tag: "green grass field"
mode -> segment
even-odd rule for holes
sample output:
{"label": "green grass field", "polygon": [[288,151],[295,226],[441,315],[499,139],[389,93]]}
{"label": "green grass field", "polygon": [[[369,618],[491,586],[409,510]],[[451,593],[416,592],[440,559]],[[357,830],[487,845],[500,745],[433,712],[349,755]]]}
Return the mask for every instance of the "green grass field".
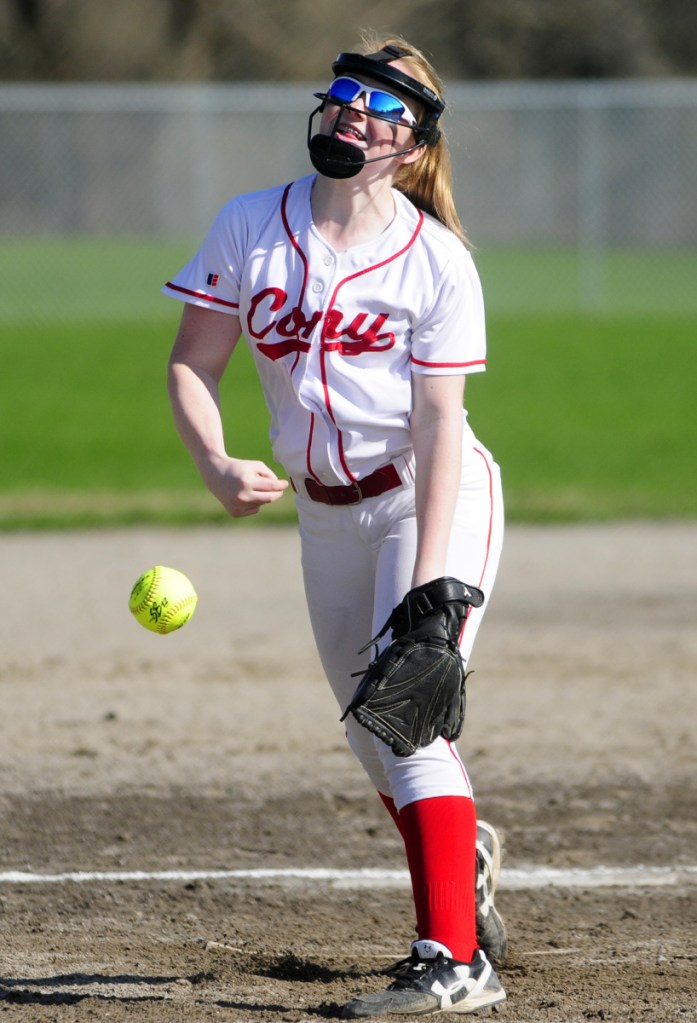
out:
{"label": "green grass field", "polygon": [[[178,269],[196,249],[201,239],[183,239],[178,242],[149,239],[78,237],[0,239],[0,327],[22,325],[29,321],[57,323],[120,320],[157,321],[167,316],[159,289],[166,277]],[[650,249],[583,252],[561,248],[489,248],[484,244],[474,253],[483,280],[488,310],[495,315],[562,313],[574,310],[600,315],[686,315],[697,317],[697,250],[672,250]],[[40,299],[35,298],[40,284]]]}
{"label": "green grass field", "polygon": [[[4,371],[0,379],[3,469],[0,485],[0,529],[162,522],[222,521],[226,516],[204,489],[176,435],[165,393],[165,366],[181,308],[157,293],[163,278],[178,267],[192,246],[120,244],[107,249],[95,243],[66,246],[26,244],[9,270],[7,249],[0,249],[0,269],[12,299],[0,309],[0,331]],[[559,310],[506,312],[493,303],[489,318],[489,366],[486,374],[470,378],[467,400],[472,426],[502,466],[509,519],[546,522],[641,517],[696,517],[697,511],[697,418],[694,411],[694,381],[697,358],[697,311],[678,315],[617,311],[589,314]],[[239,456],[270,459],[267,416],[249,353],[240,345],[224,382],[223,397],[229,449]],[[32,280],[49,258],[54,270],[37,306],[28,301]],[[290,496],[252,521],[286,522],[295,516]],[[494,260],[483,259],[485,286],[490,292],[499,278]]]}

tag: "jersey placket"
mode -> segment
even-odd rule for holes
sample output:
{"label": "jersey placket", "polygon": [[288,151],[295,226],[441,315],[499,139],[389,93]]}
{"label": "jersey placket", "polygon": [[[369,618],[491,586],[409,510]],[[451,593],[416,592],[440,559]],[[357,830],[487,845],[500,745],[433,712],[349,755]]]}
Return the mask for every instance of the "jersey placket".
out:
{"label": "jersey placket", "polygon": [[[323,343],[324,322],[327,312],[327,303],[335,290],[339,259],[329,248],[323,248],[318,240],[309,236],[308,243],[309,252],[306,302],[310,316],[319,313],[318,320],[309,337],[310,347],[305,359],[303,378],[298,388],[298,396],[301,402],[311,413],[311,420],[307,442],[307,465],[309,473],[319,482],[319,478],[313,469],[313,447],[324,442],[328,445],[327,460],[335,465],[335,471],[340,472],[341,456],[340,434],[332,412],[326,386]],[[323,428],[318,431],[316,421],[318,414]],[[322,436],[326,431],[326,439]]]}

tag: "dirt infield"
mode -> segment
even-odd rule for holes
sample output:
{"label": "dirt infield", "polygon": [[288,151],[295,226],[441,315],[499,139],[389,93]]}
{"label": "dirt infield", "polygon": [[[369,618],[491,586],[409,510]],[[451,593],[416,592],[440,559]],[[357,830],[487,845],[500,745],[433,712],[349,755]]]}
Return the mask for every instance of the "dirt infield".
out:
{"label": "dirt infield", "polygon": [[[383,986],[377,971],[407,953],[414,924],[399,838],[346,747],[334,704],[315,657],[302,597],[294,531],[233,525],[222,528],[2,535],[0,779],[0,1017],[30,1023],[134,1020],[146,1023],[333,1020],[354,992]],[[697,525],[663,524],[509,529],[496,593],[473,654],[466,729],[459,744],[474,783],[480,813],[506,831],[507,857],[498,902],[510,928],[510,957],[501,974],[509,999],[496,1017],[508,1023],[584,1023],[595,1020],[659,1023],[697,1020],[697,803],[694,774],[697,766]],[[126,611],[129,588],[140,572],[156,563],[175,565],[193,578],[201,600],[191,624],[168,638],[144,632]],[[377,886],[342,872],[381,867],[399,874]],[[286,872],[273,878],[209,875],[256,868]],[[598,870],[639,867],[661,869],[629,880]],[[535,887],[540,868],[557,868],[560,885]],[[311,868],[334,870],[320,879],[293,873]],[[54,880],[60,872],[81,872],[78,879]]]}

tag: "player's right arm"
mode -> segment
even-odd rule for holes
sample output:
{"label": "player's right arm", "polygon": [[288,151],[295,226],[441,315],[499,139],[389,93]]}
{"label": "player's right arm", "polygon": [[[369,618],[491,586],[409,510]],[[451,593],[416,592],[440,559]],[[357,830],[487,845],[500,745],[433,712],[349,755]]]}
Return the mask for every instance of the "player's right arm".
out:
{"label": "player's right arm", "polygon": [[219,384],[241,334],[240,319],[233,315],[186,304],[168,365],[168,390],[177,429],[192,457],[205,484],[232,517],[241,517],[257,513],[261,507],[280,498],[289,484],[280,478],[263,462],[232,457],[227,454],[220,408]]}

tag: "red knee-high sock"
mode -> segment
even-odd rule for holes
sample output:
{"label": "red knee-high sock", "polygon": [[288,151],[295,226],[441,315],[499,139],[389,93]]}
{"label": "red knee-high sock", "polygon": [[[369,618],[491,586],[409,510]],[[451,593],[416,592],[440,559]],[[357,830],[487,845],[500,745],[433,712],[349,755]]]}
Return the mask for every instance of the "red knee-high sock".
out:
{"label": "red knee-high sock", "polygon": [[411,879],[416,912],[418,938],[439,941],[449,948],[454,958],[469,963],[477,947],[475,910],[476,810],[472,799],[465,797],[435,797],[410,803],[398,812],[399,828],[404,840]]}

